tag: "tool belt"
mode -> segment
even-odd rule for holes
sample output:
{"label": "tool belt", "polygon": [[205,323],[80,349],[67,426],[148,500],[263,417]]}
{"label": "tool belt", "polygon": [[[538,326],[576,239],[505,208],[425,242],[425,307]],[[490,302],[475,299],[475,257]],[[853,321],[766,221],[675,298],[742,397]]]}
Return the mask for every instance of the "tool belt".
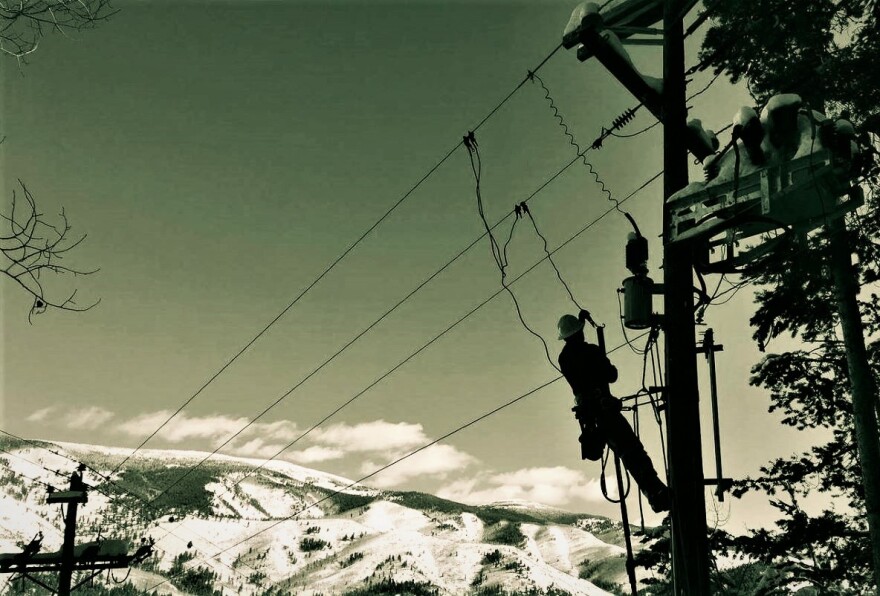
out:
{"label": "tool belt", "polygon": [[581,431],[579,442],[581,446],[581,458],[596,461],[601,458],[607,443],[607,439],[604,430],[599,422],[599,415],[606,411],[620,411],[622,406],[620,400],[614,397],[606,390],[597,390],[589,394],[576,396],[576,406],[571,409],[579,423]]}

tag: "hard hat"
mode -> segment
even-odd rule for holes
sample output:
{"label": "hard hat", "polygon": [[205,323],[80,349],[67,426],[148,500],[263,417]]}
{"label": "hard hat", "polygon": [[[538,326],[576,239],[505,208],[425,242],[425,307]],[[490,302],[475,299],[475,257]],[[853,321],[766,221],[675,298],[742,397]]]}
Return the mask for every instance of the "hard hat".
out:
{"label": "hard hat", "polygon": [[566,314],[559,319],[557,326],[559,333],[558,339],[563,340],[575,334],[584,328],[584,322],[574,315]]}

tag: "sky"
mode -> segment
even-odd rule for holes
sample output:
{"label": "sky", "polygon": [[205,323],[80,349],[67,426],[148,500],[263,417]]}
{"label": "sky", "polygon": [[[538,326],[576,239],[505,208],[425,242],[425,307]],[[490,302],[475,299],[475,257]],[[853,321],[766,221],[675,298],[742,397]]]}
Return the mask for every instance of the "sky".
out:
{"label": "sky", "polygon": [[[575,2],[344,2],[117,2],[119,13],[93,31],[46,38],[25,66],[2,62],[2,188],[6,210],[21,179],[50,221],[63,206],[75,233],[88,238],[64,259],[67,265],[100,271],[92,276],[53,280],[58,297],[77,288],[80,302],[102,301],[87,313],[51,311],[28,320],[30,298],[5,276],[2,281],[2,428],[29,438],[134,447],[205,383],[400,198],[557,46]],[[459,146],[444,164],[159,434],[147,447],[212,450],[302,380],[482,233],[468,153]],[[285,453],[285,459],[355,479],[555,377],[539,341],[522,328],[510,298],[501,294]],[[559,381],[369,481],[374,486],[425,491],[470,503],[523,498],[575,511],[619,515],[598,493],[599,463],[580,461],[570,389]],[[301,385],[223,451],[267,458],[497,291],[500,277],[485,239]],[[704,320],[725,348],[717,357],[725,476],[744,477],[774,458],[814,444],[818,436],[782,427],[762,391],[748,385],[749,369],[762,358],[750,337],[751,292],[743,291],[727,304],[711,307]],[[538,84],[529,81],[476,132],[482,163],[481,195],[489,222],[497,221],[575,156]],[[579,303],[605,324],[609,348],[623,344],[616,291],[629,274],[623,263],[628,221],[613,212],[553,256]],[[619,114],[637,102],[595,61],[579,63],[573,52],[558,51],[539,73],[573,134],[584,147]],[[552,250],[611,206],[587,168],[576,164],[528,202]],[[662,126],[633,138],[611,138],[588,158],[615,197],[623,198],[662,168]],[[555,325],[560,314],[577,311],[546,261],[513,286],[525,319],[558,354]],[[745,89],[721,79],[691,104],[707,128],[722,129],[741,105],[751,104]],[[718,504],[707,496],[708,521],[735,532],[769,523],[773,511],[760,495]],[[651,242],[651,275],[659,280],[662,185],[659,180],[625,204]],[[509,280],[544,256],[535,230],[519,222],[509,248]],[[612,391],[627,396],[640,387],[641,358],[624,348],[612,354],[621,374]],[[714,476],[706,363],[700,359],[705,475]],[[640,46],[630,52],[642,71],[660,77],[660,49]],[[647,411],[641,425],[649,455],[662,468],[658,430]],[[623,132],[637,131],[654,122],[643,110]],[[687,42],[688,65],[696,62],[699,34]],[[710,81],[711,73],[699,73],[688,87],[692,93]]]}

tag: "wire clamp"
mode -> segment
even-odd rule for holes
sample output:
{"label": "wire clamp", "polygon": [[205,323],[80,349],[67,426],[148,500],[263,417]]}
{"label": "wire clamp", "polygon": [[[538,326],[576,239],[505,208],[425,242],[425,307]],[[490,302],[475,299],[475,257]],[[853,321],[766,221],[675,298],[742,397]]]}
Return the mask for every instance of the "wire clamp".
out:
{"label": "wire clamp", "polygon": [[475,133],[469,130],[467,135],[463,136],[463,142],[465,146],[470,152],[474,152],[477,146],[477,142],[475,137]]}

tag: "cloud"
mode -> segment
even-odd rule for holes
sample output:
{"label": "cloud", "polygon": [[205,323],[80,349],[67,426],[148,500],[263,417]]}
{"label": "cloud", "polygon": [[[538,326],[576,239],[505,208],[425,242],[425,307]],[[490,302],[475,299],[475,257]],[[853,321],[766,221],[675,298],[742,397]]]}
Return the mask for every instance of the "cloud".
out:
{"label": "cloud", "polygon": [[[450,445],[436,444],[400,462],[370,478],[366,483],[381,488],[386,488],[399,486],[414,478],[429,477],[446,477],[449,473],[461,471],[478,461],[476,458]],[[361,467],[362,474],[368,474],[382,466],[371,461],[365,461]]]}
{"label": "cloud", "polygon": [[[248,419],[243,417],[235,418],[223,415],[213,415],[197,417],[190,417],[185,412],[178,415],[159,431],[157,437],[173,443],[179,443],[187,440],[198,439],[208,439],[215,443],[221,443],[248,423]],[[120,432],[139,438],[146,437],[167,420],[172,415],[171,411],[162,410],[154,412],[141,414],[121,424],[117,427]],[[248,434],[257,434],[253,432]]]}
{"label": "cloud", "polygon": [[320,446],[312,446],[302,450],[293,452],[286,456],[286,459],[301,464],[308,464],[327,461],[342,458],[346,454],[342,451],[337,449]]}
{"label": "cloud", "polygon": [[322,429],[316,429],[312,440],[316,443],[339,449],[346,452],[397,452],[419,446],[429,442],[429,438],[425,435],[422,425],[403,422],[391,423],[381,419],[373,421],[351,425],[343,423],[335,424]]}
{"label": "cloud", "polygon": [[599,483],[596,479],[589,478],[581,472],[560,466],[555,467],[527,468],[505,473],[485,474],[480,476],[457,480],[438,490],[437,496],[471,504],[483,504],[506,500],[524,500],[554,506],[564,506],[574,501],[599,501],[603,499]]}
{"label": "cloud", "polygon": [[254,438],[240,445],[236,445],[234,441],[228,448],[228,452],[235,455],[246,457],[267,459],[272,457],[281,450],[286,444],[267,442],[260,438]]}
{"label": "cloud", "polygon": [[50,406],[35,411],[30,414],[26,419],[26,421],[33,422],[41,422],[45,421],[48,417],[50,413],[54,412],[57,408],[54,406]]}
{"label": "cloud", "polygon": [[287,442],[291,442],[300,435],[300,431],[294,422],[287,420],[279,420],[279,421],[268,423],[257,423],[251,426],[246,433],[251,434],[257,434],[268,439]]}
{"label": "cloud", "polygon": [[108,422],[115,417],[115,413],[100,407],[92,406],[71,411],[64,416],[64,423],[68,428],[80,430],[95,430]]}

